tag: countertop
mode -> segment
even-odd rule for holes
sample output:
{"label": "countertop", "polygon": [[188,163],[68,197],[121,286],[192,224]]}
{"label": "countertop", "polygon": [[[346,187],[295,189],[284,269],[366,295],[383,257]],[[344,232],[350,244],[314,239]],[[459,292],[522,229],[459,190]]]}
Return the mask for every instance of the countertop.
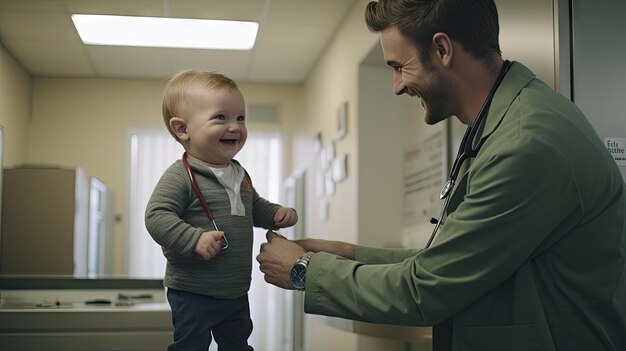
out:
{"label": "countertop", "polygon": [[41,350],[58,351],[99,350],[103,351],[120,350],[153,351],[166,349],[172,338],[171,309],[166,301],[162,279],[137,279],[122,277],[91,278],[69,277],[5,277],[0,277],[0,349],[19,351]]}

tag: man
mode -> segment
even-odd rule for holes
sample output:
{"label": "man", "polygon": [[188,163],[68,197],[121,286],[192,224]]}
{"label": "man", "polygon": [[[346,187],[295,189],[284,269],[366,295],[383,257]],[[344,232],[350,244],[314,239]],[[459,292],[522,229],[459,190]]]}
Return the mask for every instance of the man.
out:
{"label": "man", "polygon": [[430,246],[422,250],[365,248],[341,242],[307,239],[293,243],[269,231],[257,259],[267,281],[282,288],[305,290],[305,311],[370,322],[433,327],[433,348],[437,350],[626,350],[626,187],[617,166],[579,108],[541,82],[522,64],[502,60],[498,43],[498,14],[493,0],[382,0],[368,4],[366,16],[367,27],[379,33],[385,61],[393,68],[394,92],[421,98],[426,124],[435,124],[453,115],[470,128],[459,153],[472,157],[452,168],[456,184],[451,192],[445,220]]}

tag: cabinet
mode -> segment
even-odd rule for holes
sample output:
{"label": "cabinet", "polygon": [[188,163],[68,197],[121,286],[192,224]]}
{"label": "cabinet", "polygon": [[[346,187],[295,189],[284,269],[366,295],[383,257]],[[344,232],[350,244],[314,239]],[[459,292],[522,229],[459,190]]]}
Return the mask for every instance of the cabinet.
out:
{"label": "cabinet", "polygon": [[80,168],[72,168],[33,166],[23,166],[4,170],[3,184],[2,227],[0,242],[0,274],[7,275],[83,275],[87,273],[88,215],[89,186],[84,171]]}

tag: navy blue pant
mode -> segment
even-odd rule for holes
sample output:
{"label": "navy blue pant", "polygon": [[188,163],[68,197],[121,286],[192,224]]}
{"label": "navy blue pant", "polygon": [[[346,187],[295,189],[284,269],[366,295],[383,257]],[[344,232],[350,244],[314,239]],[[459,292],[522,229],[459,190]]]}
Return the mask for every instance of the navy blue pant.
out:
{"label": "navy blue pant", "polygon": [[167,296],[172,312],[172,318],[174,329],[174,342],[168,347],[168,351],[182,350],[187,351],[206,351],[214,337],[220,351],[254,350],[248,343],[248,338],[252,331],[252,322],[250,316],[249,304],[247,295],[234,299],[220,299],[173,289],[167,289]]}

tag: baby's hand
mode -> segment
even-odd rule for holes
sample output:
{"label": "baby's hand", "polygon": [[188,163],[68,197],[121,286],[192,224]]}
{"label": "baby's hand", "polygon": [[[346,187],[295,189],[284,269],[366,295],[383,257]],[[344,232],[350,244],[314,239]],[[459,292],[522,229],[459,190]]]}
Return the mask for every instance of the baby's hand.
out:
{"label": "baby's hand", "polygon": [[204,258],[204,260],[208,261],[215,257],[219,253],[221,249],[221,244],[224,233],[223,231],[209,231],[202,233],[197,243],[195,248],[195,252]]}
{"label": "baby's hand", "polygon": [[283,228],[295,225],[298,220],[298,216],[295,210],[291,208],[281,207],[276,213],[274,217],[274,226],[278,228]]}

